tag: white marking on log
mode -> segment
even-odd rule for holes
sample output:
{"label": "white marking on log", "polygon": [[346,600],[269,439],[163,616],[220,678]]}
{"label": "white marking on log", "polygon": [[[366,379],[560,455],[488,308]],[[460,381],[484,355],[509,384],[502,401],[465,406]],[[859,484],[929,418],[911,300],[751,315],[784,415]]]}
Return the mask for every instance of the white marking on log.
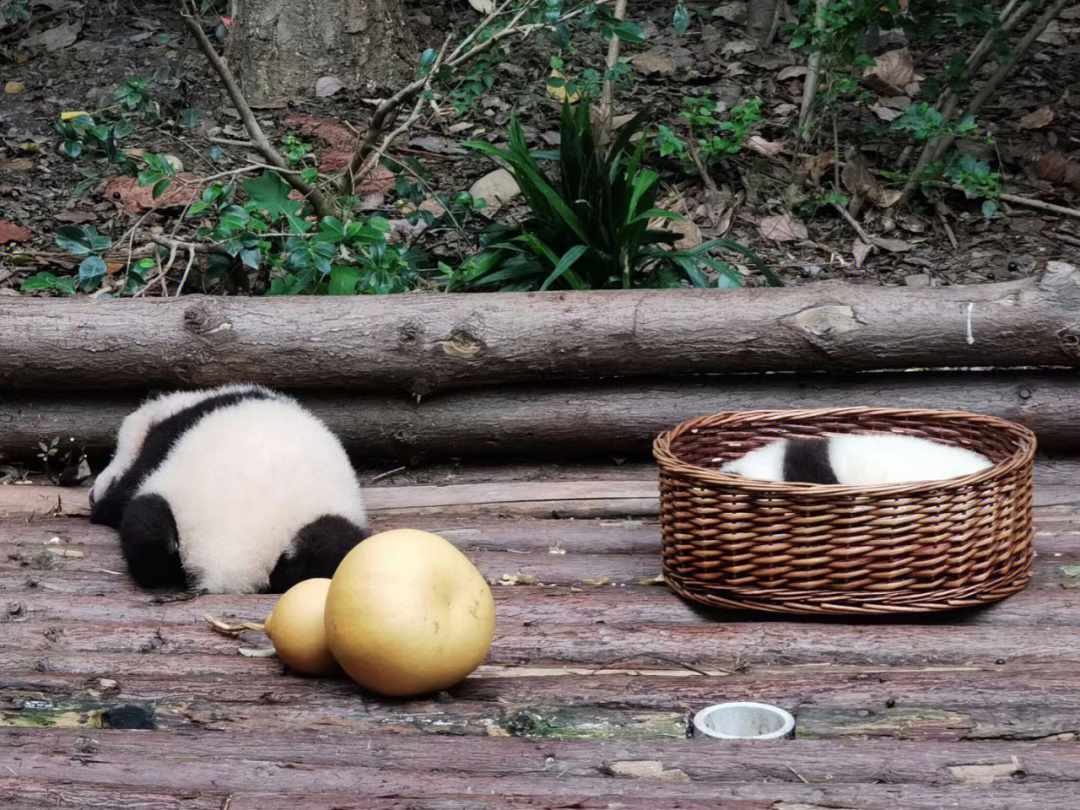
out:
{"label": "white marking on log", "polygon": [[974,342],[972,327],[973,302],[969,302],[967,306],[966,317],[966,342],[971,346]]}

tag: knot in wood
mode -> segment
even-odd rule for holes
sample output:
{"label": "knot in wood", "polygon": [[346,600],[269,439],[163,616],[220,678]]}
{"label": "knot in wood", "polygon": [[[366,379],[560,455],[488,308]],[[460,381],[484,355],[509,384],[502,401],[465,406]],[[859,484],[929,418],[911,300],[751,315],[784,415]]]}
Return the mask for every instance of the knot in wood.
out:
{"label": "knot in wood", "polygon": [[184,329],[197,336],[205,338],[224,335],[232,330],[232,325],[223,314],[203,303],[190,305],[184,312]]}
{"label": "knot in wood", "polygon": [[1063,352],[1073,360],[1080,359],[1080,326],[1072,326],[1061,329],[1057,334],[1059,345]]}
{"label": "knot in wood", "polygon": [[814,343],[827,342],[848,332],[858,329],[860,325],[855,316],[852,307],[845,305],[823,305],[800,311],[791,320],[795,327]]}
{"label": "knot in wood", "polygon": [[407,348],[412,348],[420,345],[423,337],[423,328],[414,323],[407,323],[400,326],[398,341],[400,347]]}
{"label": "knot in wood", "polygon": [[449,356],[467,360],[474,359],[483,353],[485,347],[483,343],[466,330],[458,329],[453,332],[449,338],[439,341],[442,351]]}

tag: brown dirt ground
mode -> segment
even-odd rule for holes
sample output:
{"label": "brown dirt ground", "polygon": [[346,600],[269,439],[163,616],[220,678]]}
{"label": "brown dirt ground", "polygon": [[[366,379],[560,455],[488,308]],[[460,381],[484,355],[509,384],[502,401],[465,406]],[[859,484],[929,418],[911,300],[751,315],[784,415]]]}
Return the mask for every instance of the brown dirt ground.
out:
{"label": "brown dirt ground", "polygon": [[[670,24],[674,2],[645,0],[634,4],[636,17],[651,35],[648,45],[625,48],[639,67],[633,87],[620,95],[617,112],[632,113],[645,106],[655,109],[658,122],[672,124],[682,95],[710,91],[729,106],[754,95],[764,99],[764,120],[754,131],[760,138],[787,144],[786,154],[770,158],[746,149],[713,175],[720,194],[707,197],[701,178],[654,159],[666,182],[666,205],[689,214],[705,238],[722,235],[748,244],[793,284],[832,277],[875,283],[954,284],[1013,278],[1037,272],[1049,259],[1080,260],[1080,221],[1005,203],[990,221],[979,215],[978,204],[950,191],[932,203],[917,200],[903,210],[865,206],[856,214],[867,232],[896,241],[901,250],[873,252],[858,269],[853,259],[854,230],[834,213],[804,214],[799,209],[811,191],[792,181],[802,161],[833,148],[832,122],[817,131],[800,158],[790,154],[802,78],[780,79],[783,68],[803,63],[782,41],[762,50],[745,42],[738,2],[702,5],[687,35],[679,37]],[[168,2],[72,2],[70,10],[42,21],[0,29],[0,91],[10,82],[22,83],[21,91],[0,96],[0,220],[27,228],[31,239],[0,246],[0,290],[12,295],[23,278],[43,268],[69,270],[75,265],[54,246],[53,233],[63,224],[88,223],[117,238],[135,220],[118,201],[104,197],[104,179],[76,199],[70,193],[81,177],[75,163],[57,152],[53,122],[60,111],[104,108],[112,104],[112,90],[124,79],[170,69],[174,79],[154,92],[161,103],[204,110],[200,127],[177,138],[165,127],[139,126],[127,145],[177,155],[191,171],[204,174],[241,164],[246,150],[227,146],[218,165],[208,163],[206,135],[246,139],[237,117]],[[1044,154],[1058,149],[1066,159],[1080,164],[1080,7],[1070,9],[978,117],[995,138],[975,150],[1000,172],[1008,192],[1067,206],[1078,204],[1078,189],[1037,178],[1035,164]],[[399,141],[395,156],[414,155],[432,175],[435,188],[450,193],[468,186],[492,168],[486,161],[456,148],[456,141],[474,137],[498,140],[514,107],[537,147],[550,145],[557,130],[557,105],[545,92],[544,77],[553,45],[536,36],[513,49],[514,58],[498,69],[493,87],[464,119],[429,114]],[[345,90],[333,96],[258,111],[272,136],[280,140],[289,130],[284,117],[300,111],[362,127],[372,105]],[[862,131],[875,115],[864,106],[846,105],[836,117],[840,152],[857,148],[871,168],[895,167],[900,145],[866,140]],[[477,17],[467,4],[405,0],[420,40],[436,45],[451,26],[461,30]],[[916,70],[931,76],[957,51],[969,52],[976,36],[959,35],[929,47],[911,44]],[[760,220],[789,210],[808,227],[807,239],[780,243],[761,236]],[[82,25],[73,44],[51,50],[23,46],[27,37],[64,22]],[[566,57],[570,72],[599,63],[601,47],[594,38]],[[452,260],[457,248],[451,234],[428,233],[420,246]],[[1054,119],[1044,127],[1024,128],[1023,117],[1049,105]],[[369,198],[369,204],[394,213],[394,194],[389,192]],[[176,213],[150,214],[144,225],[172,227]],[[896,34],[885,34],[880,50],[901,45]],[[512,207],[498,215],[517,216],[522,210]]]}

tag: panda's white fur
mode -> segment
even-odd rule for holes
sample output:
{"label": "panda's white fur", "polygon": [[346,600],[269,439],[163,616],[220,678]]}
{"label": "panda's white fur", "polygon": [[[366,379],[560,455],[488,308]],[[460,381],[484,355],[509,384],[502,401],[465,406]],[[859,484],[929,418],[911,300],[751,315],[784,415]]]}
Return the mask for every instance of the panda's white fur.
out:
{"label": "panda's white fur", "polygon": [[[943,444],[919,437],[896,434],[840,434],[826,436],[827,461],[838,484],[846,486],[877,486],[946,479],[975,473],[991,466],[991,462],[983,456],[965,448]],[[755,479],[785,481],[785,462],[792,445],[799,440],[777,440],[721,466],[722,471]]]}
{"label": "panda's white fur", "polygon": [[148,401],[125,419],[118,434],[116,455],[94,484],[93,500],[103,498],[134,464],[151,429],[173,415],[225,393],[250,397],[211,410],[178,435],[162,461],[137,484],[130,496],[157,495],[165,499],[175,521],[179,557],[191,588],[213,592],[255,592],[266,588],[275,565],[290,549],[299,530],[324,516],[341,516],[366,533],[368,524],[359,484],[342,445],[323,423],[289,397],[255,386],[235,385],[194,392],[173,393]]}
{"label": "panda's white fur", "polygon": [[231,384],[195,391],[183,391],[160,395],[145,402],[123,420],[117,434],[116,447],[113,457],[108,465],[96,478],[91,491],[91,500],[100,500],[111,485],[121,477],[134,463],[150,429],[172,415],[217,395],[255,391],[271,391],[251,384]]}

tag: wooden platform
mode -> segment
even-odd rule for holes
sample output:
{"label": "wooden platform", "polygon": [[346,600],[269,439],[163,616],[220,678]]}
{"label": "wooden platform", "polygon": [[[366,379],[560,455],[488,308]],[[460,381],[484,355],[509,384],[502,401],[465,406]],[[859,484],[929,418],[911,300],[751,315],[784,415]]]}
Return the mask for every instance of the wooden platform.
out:
{"label": "wooden platform", "polygon": [[[82,807],[205,810],[515,807],[733,808],[739,810],[962,808],[991,810],[1080,807],[1080,464],[1043,462],[1037,476],[1036,576],[1025,592],[989,608],[917,620],[798,620],[697,609],[659,585],[655,486],[646,467],[591,469],[582,483],[562,469],[540,484],[520,472],[458,471],[418,484],[380,487],[368,493],[379,527],[412,526],[437,531],[460,546],[494,584],[498,626],[488,662],[457,688],[419,701],[371,697],[345,679],[305,679],[285,673],[277,659],[244,657],[239,648],[264,648],[261,633],[227,637],[212,631],[203,617],[262,620],[276,602],[273,596],[200,596],[140,592],[128,581],[113,532],[87,524],[82,492],[0,486],[0,806],[5,810]],[[688,737],[690,715],[707,704],[728,700],[760,700],[785,707],[797,717],[794,740],[732,744]]]}

